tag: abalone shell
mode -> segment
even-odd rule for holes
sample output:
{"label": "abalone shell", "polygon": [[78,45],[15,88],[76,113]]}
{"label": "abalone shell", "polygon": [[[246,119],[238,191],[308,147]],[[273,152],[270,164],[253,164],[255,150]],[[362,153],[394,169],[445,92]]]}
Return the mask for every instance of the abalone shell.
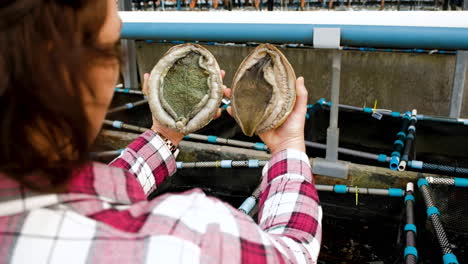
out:
{"label": "abalone shell", "polygon": [[216,60],[212,54],[206,49],[199,45],[190,43],[174,46],[157,62],[150,75],[149,82],[148,99],[150,108],[153,115],[158,122],[181,133],[187,134],[197,130],[208,124],[213,118],[221,102],[223,95],[223,87],[220,69]]}
{"label": "abalone shell", "polygon": [[233,80],[232,89],[232,112],[234,117],[244,133],[248,136],[259,134],[278,127],[283,123],[293,109],[296,97],[295,84],[296,77],[293,69],[285,56],[274,46],[270,44],[261,44],[249,55],[242,62],[237,71]]}

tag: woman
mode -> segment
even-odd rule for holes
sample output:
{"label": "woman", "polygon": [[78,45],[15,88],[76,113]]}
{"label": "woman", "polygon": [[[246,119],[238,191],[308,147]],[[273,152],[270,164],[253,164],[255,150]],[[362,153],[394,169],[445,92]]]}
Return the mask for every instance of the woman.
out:
{"label": "woman", "polygon": [[302,77],[297,80],[297,105],[287,121],[279,129],[259,135],[272,151],[272,158],[263,170],[262,192],[260,202],[259,224],[226,203],[206,196],[199,188],[179,194],[166,194],[147,202],[147,195],[176,170],[175,160],[171,152],[183,136],[157,124],[138,138],[110,165],[88,162],[88,148],[97,135],[111,100],[118,73],[118,54],[114,48],[119,40],[121,22],[118,17],[115,0],[3,0],[0,5],[0,136],[0,263],[215,263],[315,263],[318,255],[321,233],[321,211],[305,149],[303,135],[307,96]]}

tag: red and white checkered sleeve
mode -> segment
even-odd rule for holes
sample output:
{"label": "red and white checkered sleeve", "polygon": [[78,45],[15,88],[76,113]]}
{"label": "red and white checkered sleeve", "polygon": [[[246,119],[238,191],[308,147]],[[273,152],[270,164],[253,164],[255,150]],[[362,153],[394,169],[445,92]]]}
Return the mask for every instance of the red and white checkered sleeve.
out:
{"label": "red and white checkered sleeve", "polygon": [[316,263],[319,254],[321,237],[322,231],[321,227],[322,211],[312,175],[311,169],[307,155],[305,153],[292,149],[288,149],[275,154],[265,166],[263,169],[263,179],[261,185],[262,192],[260,196],[259,211],[259,226],[273,237],[275,246],[283,255],[293,263]]}
{"label": "red and white checkered sleeve", "polygon": [[176,170],[176,165],[175,158],[164,142],[155,132],[148,130],[142,134],[127,147],[121,154],[121,155],[111,162],[110,165],[124,169],[134,175],[143,188],[145,193],[148,194],[155,190],[164,180],[168,176],[174,174]]}

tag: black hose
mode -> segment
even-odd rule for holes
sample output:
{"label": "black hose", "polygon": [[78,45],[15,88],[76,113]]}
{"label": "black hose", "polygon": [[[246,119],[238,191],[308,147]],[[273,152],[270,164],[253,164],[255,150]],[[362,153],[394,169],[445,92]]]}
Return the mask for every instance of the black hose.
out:
{"label": "black hose", "polygon": [[406,213],[406,224],[404,229],[406,237],[405,259],[405,264],[416,264],[418,259],[416,247],[416,228],[414,218],[414,198],[412,190],[408,190],[405,197]]}
{"label": "black hose", "polygon": [[406,138],[406,132],[408,128],[410,121],[410,115],[411,114],[407,113],[402,117],[402,125],[400,130],[401,131],[397,133],[397,135],[396,139],[393,145],[393,151],[391,155],[392,157],[390,163],[390,169],[394,170],[398,170],[399,163],[404,147],[404,142]]}
{"label": "black hose", "polygon": [[399,172],[400,171],[404,171],[406,167],[406,165],[409,159],[409,154],[411,150],[413,144],[412,144],[415,138],[416,134],[416,128],[415,126],[417,121],[416,114],[416,110],[413,110],[413,111],[409,125],[404,148],[402,157],[398,167]]}

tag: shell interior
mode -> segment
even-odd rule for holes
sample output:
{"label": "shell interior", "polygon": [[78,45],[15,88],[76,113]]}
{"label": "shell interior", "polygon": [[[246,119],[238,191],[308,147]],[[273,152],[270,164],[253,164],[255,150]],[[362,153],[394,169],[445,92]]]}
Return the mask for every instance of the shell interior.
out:
{"label": "shell interior", "polygon": [[238,82],[236,93],[241,100],[237,100],[236,103],[237,115],[239,119],[243,121],[243,130],[247,135],[252,136],[268,111],[264,111],[267,109],[273,94],[273,86],[265,79],[264,75],[267,68],[271,68],[273,64],[271,57],[268,54],[250,68],[246,70],[244,74]]}
{"label": "shell interior", "polygon": [[248,136],[252,136],[275,128],[281,125],[292,110],[295,102],[295,76],[294,71],[284,55],[275,47],[269,44],[261,44],[240,64],[233,81],[232,106],[234,117],[244,133]]}
{"label": "shell interior", "polygon": [[199,45],[189,43],[172,47],[158,62],[152,70],[149,80],[148,100],[153,117],[161,124],[177,131],[185,134],[193,132],[205,126],[211,121],[221,102],[222,98],[223,88],[220,70],[215,58],[208,50]]}
{"label": "shell interior", "polygon": [[161,99],[165,110],[177,121],[185,123],[199,111],[199,105],[202,105],[207,100],[208,96],[207,94],[209,90],[208,81],[209,73],[204,69],[201,66],[204,59],[200,54],[192,51],[184,57],[177,60],[167,73],[161,90],[162,94]]}

